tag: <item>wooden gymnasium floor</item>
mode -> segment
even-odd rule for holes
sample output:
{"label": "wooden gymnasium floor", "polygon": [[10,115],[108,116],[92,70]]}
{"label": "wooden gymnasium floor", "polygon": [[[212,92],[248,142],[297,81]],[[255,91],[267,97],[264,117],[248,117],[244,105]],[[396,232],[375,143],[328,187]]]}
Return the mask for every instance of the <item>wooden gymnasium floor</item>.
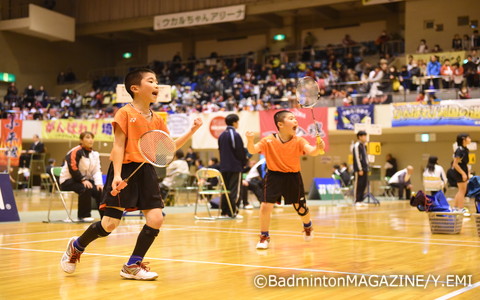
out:
{"label": "wooden gymnasium floor", "polygon": [[[313,242],[305,242],[301,234],[302,228],[298,217],[291,207],[275,208],[272,221],[270,250],[260,251],[255,250],[258,233],[258,210],[242,211],[244,220],[194,221],[192,207],[184,208],[182,213],[167,207],[167,216],[162,230],[145,259],[160,277],[154,282],[123,280],[118,273],[130,254],[143,221],[136,218],[128,218],[109,238],[96,240],[83,255],[74,275],[68,275],[59,269],[59,260],[70,237],[81,234],[89,224],[44,223],[25,220],[19,223],[0,223],[0,299],[179,299],[343,299],[478,299],[480,295],[480,242],[472,219],[464,220],[462,233],[455,235],[431,235],[426,215],[409,206],[407,201],[383,201],[380,207],[355,208],[351,206],[327,205],[317,201],[311,205],[315,236]],[[19,191],[15,197],[22,216],[37,212],[46,216],[46,194],[38,193],[31,196]],[[283,287],[255,288],[254,281],[262,285],[267,277],[272,285],[287,285]],[[294,280],[305,285],[317,285],[308,287],[295,286]],[[414,282],[414,278],[421,279],[427,277],[431,280]]]}

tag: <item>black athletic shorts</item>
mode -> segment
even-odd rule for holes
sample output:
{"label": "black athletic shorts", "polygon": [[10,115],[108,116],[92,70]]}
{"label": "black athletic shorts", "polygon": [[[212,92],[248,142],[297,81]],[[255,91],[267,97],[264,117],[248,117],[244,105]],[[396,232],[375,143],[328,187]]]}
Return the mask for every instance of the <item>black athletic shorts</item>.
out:
{"label": "black athletic shorts", "polygon": [[288,173],[272,171],[269,170],[265,178],[264,185],[264,198],[265,202],[270,203],[275,203],[280,201],[283,195],[285,205],[286,204],[299,203],[300,200],[305,199],[305,195],[302,177],[300,172],[292,173]]}
{"label": "black athletic shorts", "polygon": [[[113,197],[110,193],[112,189],[111,185],[113,180],[113,165],[111,162],[107,175],[106,183],[104,187],[104,191],[102,203],[99,208],[103,209],[107,206],[125,208],[126,211],[145,210],[156,208],[164,208],[164,202],[160,195],[160,190],[156,172],[154,168],[151,164],[145,163],[129,180],[128,184],[120,193]],[[133,163],[123,164],[122,167],[121,178],[126,179],[141,163],[131,162]]]}
{"label": "black athletic shorts", "polygon": [[[464,181],[461,174],[454,168],[451,169],[453,169],[452,174],[451,174],[453,178],[456,183],[460,183],[468,181],[468,175],[466,181]],[[468,170],[468,166],[467,166],[463,164],[459,164],[460,168],[467,174],[469,173]]]}

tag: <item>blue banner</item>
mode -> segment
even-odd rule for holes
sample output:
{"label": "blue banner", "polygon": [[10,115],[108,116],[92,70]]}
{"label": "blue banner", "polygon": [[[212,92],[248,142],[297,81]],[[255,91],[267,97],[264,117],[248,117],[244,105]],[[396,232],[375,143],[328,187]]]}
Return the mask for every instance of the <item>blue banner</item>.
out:
{"label": "blue banner", "polygon": [[339,181],[332,178],[314,178],[308,196],[308,200],[339,200],[343,199],[343,195],[340,188],[341,186]]}
{"label": "blue banner", "polygon": [[370,117],[372,125],[374,122],[374,105],[361,105],[359,106],[337,107],[337,130],[354,130],[354,124],[359,123],[365,123],[366,117]]}
{"label": "blue banner", "polygon": [[413,126],[437,126],[446,125],[469,126],[480,126],[480,100],[442,100],[440,104],[432,105],[428,105],[421,103],[396,103],[392,105],[392,127]]}
{"label": "blue banner", "polygon": [[0,175],[0,222],[19,221],[19,217],[14,197],[12,187],[10,181],[9,174],[4,173]]}

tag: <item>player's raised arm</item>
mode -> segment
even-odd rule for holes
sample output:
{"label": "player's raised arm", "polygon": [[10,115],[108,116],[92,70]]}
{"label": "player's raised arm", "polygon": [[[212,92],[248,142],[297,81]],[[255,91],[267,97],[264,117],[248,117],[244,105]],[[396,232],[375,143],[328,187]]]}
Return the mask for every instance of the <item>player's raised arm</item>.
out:
{"label": "player's raised arm", "polygon": [[317,143],[316,146],[313,146],[307,143],[308,144],[305,144],[304,150],[305,154],[312,156],[317,156],[324,153],[325,144],[323,140],[324,139],[317,139]]}
{"label": "player's raised arm", "polygon": [[248,130],[245,134],[247,138],[247,149],[250,154],[255,154],[259,152],[260,150],[260,146],[254,143],[254,139],[255,135],[253,132],[249,131]]}
{"label": "player's raised arm", "polygon": [[176,148],[177,150],[181,148],[196,131],[201,127],[203,123],[202,119],[198,117],[194,119],[193,124],[189,131],[177,139],[175,141]]}

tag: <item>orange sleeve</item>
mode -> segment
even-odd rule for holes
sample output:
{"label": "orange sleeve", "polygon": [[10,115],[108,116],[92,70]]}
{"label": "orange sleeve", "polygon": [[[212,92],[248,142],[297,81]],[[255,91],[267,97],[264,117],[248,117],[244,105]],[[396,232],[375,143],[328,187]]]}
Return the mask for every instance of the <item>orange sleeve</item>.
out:
{"label": "orange sleeve", "polygon": [[170,135],[170,133],[166,124],[162,117],[158,117],[157,115],[158,119],[158,129],[163,131],[169,135]]}
{"label": "orange sleeve", "polygon": [[309,144],[307,140],[302,137],[299,137],[298,143],[299,147],[299,152],[303,155],[305,155],[305,151],[303,150],[306,148],[304,148],[306,144]]}
{"label": "orange sleeve", "polygon": [[119,109],[121,110],[118,110],[114,117],[114,122],[113,120],[112,124],[115,130],[116,126],[117,127],[121,129],[126,136],[128,132],[127,127],[128,129],[127,118],[127,112],[123,109]]}
{"label": "orange sleeve", "polygon": [[266,146],[266,141],[267,137],[265,137],[261,139],[257,144],[260,148],[259,154],[260,153],[265,154]]}

